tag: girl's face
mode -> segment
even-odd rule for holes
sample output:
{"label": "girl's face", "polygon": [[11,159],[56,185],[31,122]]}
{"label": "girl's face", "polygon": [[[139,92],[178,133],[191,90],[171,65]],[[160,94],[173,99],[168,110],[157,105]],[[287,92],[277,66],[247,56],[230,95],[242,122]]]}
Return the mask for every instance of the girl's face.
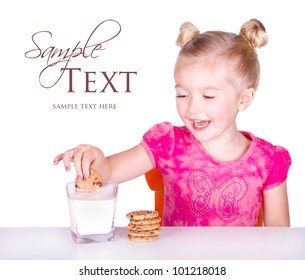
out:
{"label": "girl's face", "polygon": [[229,139],[238,133],[236,126],[236,118],[237,114],[240,109],[241,99],[236,89],[226,78],[226,72],[228,68],[222,63],[223,67],[211,67],[210,63],[206,60],[199,61],[195,58],[179,57],[175,67],[176,97],[176,104],[178,113],[186,126],[192,133],[195,137],[202,145],[206,142],[224,139]]}

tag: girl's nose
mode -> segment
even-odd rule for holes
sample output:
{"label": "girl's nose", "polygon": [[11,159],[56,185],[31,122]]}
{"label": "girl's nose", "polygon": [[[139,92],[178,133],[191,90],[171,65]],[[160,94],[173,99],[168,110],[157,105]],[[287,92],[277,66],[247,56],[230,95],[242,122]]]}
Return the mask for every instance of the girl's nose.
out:
{"label": "girl's nose", "polygon": [[197,114],[195,113],[200,113],[202,110],[202,106],[199,101],[195,98],[191,98],[189,106],[189,109],[190,113]]}

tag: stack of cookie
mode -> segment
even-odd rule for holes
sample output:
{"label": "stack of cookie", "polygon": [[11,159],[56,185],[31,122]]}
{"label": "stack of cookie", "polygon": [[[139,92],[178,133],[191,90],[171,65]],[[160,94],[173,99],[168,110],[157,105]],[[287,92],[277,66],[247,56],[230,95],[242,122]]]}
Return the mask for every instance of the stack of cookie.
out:
{"label": "stack of cookie", "polygon": [[140,210],[138,211],[134,211],[127,214],[126,217],[131,221],[128,225],[128,239],[132,241],[143,242],[152,241],[157,240],[161,231],[161,224],[160,226],[161,219],[157,211],[147,210]]}

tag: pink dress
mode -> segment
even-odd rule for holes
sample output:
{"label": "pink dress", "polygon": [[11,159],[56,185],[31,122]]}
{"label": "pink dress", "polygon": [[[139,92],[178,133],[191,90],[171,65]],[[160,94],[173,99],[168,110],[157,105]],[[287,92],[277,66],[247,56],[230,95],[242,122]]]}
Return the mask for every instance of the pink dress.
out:
{"label": "pink dress", "polygon": [[280,146],[276,146],[247,132],[242,132],[246,137],[252,140],[252,144],[248,150],[240,159],[229,162],[219,162],[212,158],[203,148],[186,127],[176,127],[166,122],[154,126],[144,134],[142,143],[154,166],[162,172],[164,181],[164,208],[163,225],[168,226],[256,226],[262,199],[262,191],[271,189],[276,187],[286,180],[288,171],[291,164],[291,159],[287,150]]}

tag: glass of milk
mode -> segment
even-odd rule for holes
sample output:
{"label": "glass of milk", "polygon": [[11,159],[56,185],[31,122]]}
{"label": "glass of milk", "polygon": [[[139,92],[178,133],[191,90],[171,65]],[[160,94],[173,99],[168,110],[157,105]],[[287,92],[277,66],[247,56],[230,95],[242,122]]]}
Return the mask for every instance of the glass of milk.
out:
{"label": "glass of milk", "polygon": [[74,182],[71,182],[66,185],[69,206],[71,225],[71,232],[73,239],[76,243],[86,243],[112,241],[114,237],[114,220],[115,214],[117,193],[118,185],[113,182],[103,182],[102,186],[92,190],[81,190],[77,189]]}

